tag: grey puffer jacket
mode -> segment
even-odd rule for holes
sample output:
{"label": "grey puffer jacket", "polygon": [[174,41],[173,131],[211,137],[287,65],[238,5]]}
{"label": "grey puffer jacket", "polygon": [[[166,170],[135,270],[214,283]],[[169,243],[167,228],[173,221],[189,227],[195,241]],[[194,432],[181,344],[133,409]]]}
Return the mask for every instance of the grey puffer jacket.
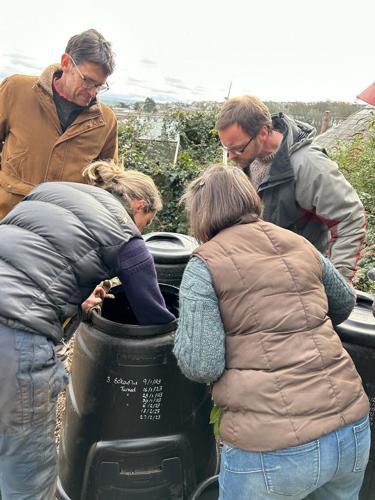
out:
{"label": "grey puffer jacket", "polygon": [[365,214],[363,206],[356,192],[340,172],[336,163],[332,161],[320,147],[313,143],[315,129],[309,125],[290,118],[282,113],[272,116],[274,128],[282,133],[284,137],[272,163],[270,171],[258,188],[258,192],[264,203],[264,220],[294,231],[308,239],[318,250],[327,255],[344,277],[350,280],[355,272],[360,250],[365,234]]}
{"label": "grey puffer jacket", "polygon": [[0,307],[0,322],[12,328],[19,329],[46,336],[56,342],[60,340],[63,334],[62,324],[68,318],[76,315],[82,303],[101,280],[115,276],[118,270],[118,254],[121,246],[135,236],[141,236],[119,199],[102,189],[84,184],[59,182],[51,182],[39,185],[0,222],[0,280],[1,284]]}

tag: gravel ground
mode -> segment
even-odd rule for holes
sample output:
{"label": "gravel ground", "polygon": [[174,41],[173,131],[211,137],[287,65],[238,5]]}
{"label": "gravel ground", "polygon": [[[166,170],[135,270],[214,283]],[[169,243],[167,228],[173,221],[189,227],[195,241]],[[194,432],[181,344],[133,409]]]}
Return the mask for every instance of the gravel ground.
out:
{"label": "gravel ground", "polygon": [[[70,374],[73,352],[74,339],[74,335],[69,341],[70,342],[60,344],[57,349],[58,356],[60,356],[64,361],[64,365],[66,370]],[[57,445],[59,445],[61,428],[65,412],[65,391],[62,391],[58,397],[56,413],[56,420],[55,437]]]}

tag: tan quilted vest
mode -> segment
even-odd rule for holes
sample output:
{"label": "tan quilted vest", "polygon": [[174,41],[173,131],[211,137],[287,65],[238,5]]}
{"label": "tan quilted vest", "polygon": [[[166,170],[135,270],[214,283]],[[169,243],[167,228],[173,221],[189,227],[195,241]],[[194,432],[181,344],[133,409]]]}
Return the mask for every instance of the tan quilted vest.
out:
{"label": "tan quilted vest", "polygon": [[219,428],[223,441],[235,447],[256,451],[269,451],[303,444],[365,416],[369,410],[368,398],[364,392],[360,378],[350,357],[344,349],[327,316],[328,304],[321,278],[322,266],[319,254],[309,242],[298,235],[269,223],[259,221],[239,224],[221,232],[194,252],[207,264],[212,277],[226,334],[226,370],[213,388],[213,397],[216,403],[226,409]]}

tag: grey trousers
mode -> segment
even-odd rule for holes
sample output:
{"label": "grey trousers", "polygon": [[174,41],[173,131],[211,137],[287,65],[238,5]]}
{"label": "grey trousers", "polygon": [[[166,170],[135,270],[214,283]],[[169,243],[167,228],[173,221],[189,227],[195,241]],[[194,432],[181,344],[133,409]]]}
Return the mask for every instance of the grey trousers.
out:
{"label": "grey trousers", "polygon": [[56,358],[53,343],[44,337],[21,331],[12,329],[0,324],[0,500],[49,500],[54,498],[57,475],[57,454],[54,434],[56,421],[56,406],[57,396],[67,383],[68,377],[61,361]]}

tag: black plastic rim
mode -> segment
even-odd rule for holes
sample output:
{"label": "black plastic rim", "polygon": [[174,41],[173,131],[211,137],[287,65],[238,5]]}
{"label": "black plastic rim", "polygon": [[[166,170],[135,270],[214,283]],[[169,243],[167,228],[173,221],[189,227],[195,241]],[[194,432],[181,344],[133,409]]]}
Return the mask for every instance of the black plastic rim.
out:
{"label": "black plastic rim", "polygon": [[[91,311],[88,322],[102,332],[114,337],[145,337],[158,336],[175,332],[177,328],[178,321],[176,320],[166,324],[146,325],[138,325],[119,323],[103,318],[95,309]],[[177,287],[167,284],[159,284],[161,291],[170,293],[172,295],[178,296],[179,291]]]}

